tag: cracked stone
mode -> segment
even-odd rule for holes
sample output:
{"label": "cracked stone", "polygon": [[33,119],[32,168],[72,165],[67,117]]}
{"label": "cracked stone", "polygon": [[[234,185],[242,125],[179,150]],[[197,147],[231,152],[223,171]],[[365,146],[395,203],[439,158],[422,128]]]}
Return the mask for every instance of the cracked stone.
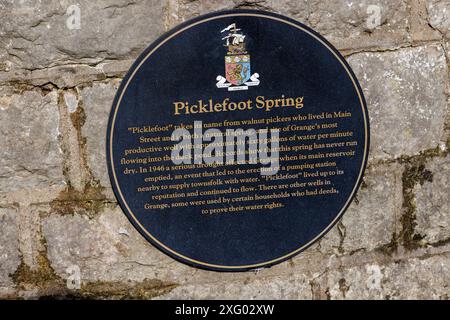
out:
{"label": "cracked stone", "polygon": [[371,144],[369,160],[377,160],[394,159],[404,155],[413,155],[428,149],[436,148],[442,139],[447,109],[446,84],[448,79],[447,74],[447,67],[444,51],[440,45],[429,45],[419,47],[402,49],[392,52],[386,52],[364,53],[352,55],[348,60],[361,84],[367,101],[371,126]]}
{"label": "cracked stone", "polygon": [[[211,284],[209,293],[195,292],[195,288],[200,288],[196,285],[221,282],[230,282],[228,289],[219,293],[224,297],[231,297],[232,292],[250,297],[254,294],[267,297],[290,297],[305,298],[309,297],[311,292],[306,277],[311,277],[309,270],[320,272],[327,265],[317,252],[306,251],[292,261],[288,262],[258,272],[240,273],[218,273],[201,270],[183,264],[162,253],[147,242],[134,228],[118,206],[109,203],[104,210],[93,218],[87,217],[80,208],[74,215],[50,214],[42,219],[42,232],[47,245],[47,255],[52,267],[57,275],[64,279],[68,278],[67,267],[78,266],[80,270],[82,284],[92,283],[98,281],[123,282],[135,281],[139,282],[145,279],[157,279],[166,283],[171,283],[179,285],[192,286],[187,289],[191,298],[212,294],[216,288]],[[299,267],[294,278],[285,277],[292,274],[294,265]],[[184,293],[175,290],[173,296],[179,296]],[[264,288],[270,286],[270,291],[265,292]],[[287,284],[291,288],[283,288]],[[248,283],[246,287],[241,284]],[[281,280],[276,280],[279,275]],[[265,281],[262,277],[268,277]]]}
{"label": "cracked stone", "polygon": [[68,278],[67,268],[74,265],[80,268],[82,283],[101,281],[142,281],[147,278],[152,279],[163,273],[170,274],[178,269],[184,270],[188,268],[176,262],[159,251],[145,241],[129,222],[119,207],[111,204],[100,214],[90,220],[81,210],[76,210],[74,215],[62,215],[52,214],[42,220],[42,231],[47,244],[48,257],[55,272],[62,278]]}
{"label": "cracked stone", "polygon": [[19,249],[18,228],[17,210],[10,208],[0,208],[0,296],[7,294],[9,290],[14,286],[11,276],[15,271],[21,262]]}
{"label": "cracked stone", "polygon": [[[292,0],[243,1],[235,0],[222,0],[214,3],[205,0],[189,1],[183,0],[175,11],[175,20],[172,25],[196,16],[213,11],[233,8],[242,6],[276,12],[293,18],[311,27],[323,35],[340,50],[356,51],[366,48],[374,48],[398,46],[409,41],[408,29],[409,25],[408,2],[401,0],[384,0],[376,1],[376,9],[372,0],[361,0],[345,3],[339,0],[326,1]],[[380,11],[380,20],[376,19],[375,14]]]}
{"label": "cracked stone", "polygon": [[343,269],[343,270],[333,270],[323,276],[321,284],[322,290],[328,290],[328,294],[331,299],[448,299],[450,294],[450,288],[448,285],[450,278],[449,274],[450,268],[450,258],[447,254],[423,259],[412,258],[385,265],[380,265],[373,263]]}
{"label": "cracked stone", "polygon": [[[289,15],[296,19],[303,21],[324,36],[339,49],[355,51],[364,48],[385,48],[399,45],[408,42],[409,36],[407,31],[409,22],[408,11],[408,5],[406,1],[398,0],[393,1],[385,0],[374,2],[370,0],[360,0],[344,3],[340,0],[328,1],[308,1],[304,0],[300,1],[288,0],[278,1],[272,0],[267,2],[269,7],[280,13]],[[380,17],[378,21],[376,16],[379,11]]]}
{"label": "cracked stone", "polygon": [[318,248],[321,252],[329,253],[342,251],[346,253],[350,253],[359,250],[370,251],[388,244],[392,239],[394,233],[398,233],[400,227],[398,220],[402,211],[402,166],[398,164],[391,164],[367,169],[365,174],[364,181],[358,192],[356,197],[341,220],[341,223],[336,225],[319,243]]}
{"label": "cracked stone", "polygon": [[[376,299],[450,299],[449,271],[450,207],[448,202],[450,158],[435,157],[424,162],[433,177],[415,185],[412,191],[415,211],[415,233],[423,237],[424,244],[434,244],[407,251],[399,250],[393,257],[376,250],[388,245],[401,226],[398,221],[402,210],[402,164],[390,163],[396,158],[413,155],[440,146],[443,153],[448,133],[444,132],[445,118],[448,126],[448,69],[450,38],[449,0],[381,0],[374,3],[381,8],[381,24],[373,29],[368,25],[374,12],[369,13],[370,0],[342,1],[271,0],[263,1],[222,0],[216,1],[197,0],[133,1],[126,0],[78,1],[81,11],[81,30],[67,28],[67,8],[73,2],[63,1],[0,1],[0,146],[0,297],[39,298],[39,290],[31,287],[19,294],[11,276],[21,263],[36,267],[36,254],[46,254],[55,273],[65,279],[69,276],[67,267],[80,266],[82,286],[101,291],[102,286],[124,291],[136,289],[148,279],[174,284],[174,289],[157,298],[224,299],[308,299],[312,298],[351,299],[371,298]],[[200,14],[234,7],[253,7],[281,13],[303,22],[321,33],[345,54],[353,53],[348,58],[362,85],[368,102],[372,133],[370,161],[362,188],[340,223],[318,244],[284,263],[262,270],[243,273],[216,273],[189,267],[163,254],[144,240],[114,203],[100,199],[98,212],[91,214],[81,204],[67,203],[71,210],[54,212],[48,205],[66,185],[62,167],[75,167],[68,160],[84,156],[62,154],[63,114],[58,112],[58,95],[51,87],[72,88],[60,96],[69,113],[83,107],[87,119],[81,129],[81,144],[85,140],[86,161],[91,173],[106,189],[107,199],[114,199],[106,169],[105,150],[106,125],[113,98],[122,77],[136,56],[168,27]],[[441,37],[448,57],[446,62],[443,47],[436,44]],[[45,242],[41,243],[40,225]],[[78,145],[78,140],[68,145]]]}
{"label": "cracked stone", "polygon": [[204,0],[196,1],[180,0],[182,1],[176,1],[176,5],[170,7],[169,20],[170,22],[169,27],[172,28],[178,24],[184,21],[195,17],[204,14],[215,11],[230,9],[234,8],[237,1],[229,0],[218,0],[213,2]]}
{"label": "cracked stone", "polygon": [[57,95],[55,91],[46,94],[36,91],[27,91],[20,93],[14,93],[9,87],[0,87],[0,143],[2,147],[0,151],[0,193],[4,193],[24,189],[43,189],[56,186],[64,187],[65,183],[63,173],[63,157],[59,142],[59,116],[57,104]]}
{"label": "cracked stone", "polygon": [[450,64],[450,39],[448,40],[446,40],[445,43],[445,48],[447,60]]}
{"label": "cracked stone", "polygon": [[[447,62],[448,67],[450,70],[450,39],[449,39],[445,41],[444,46]],[[447,84],[447,94],[449,103],[450,105],[450,80]],[[447,124],[447,129],[450,129],[450,119],[448,119]]]}
{"label": "cracked stone", "polygon": [[107,123],[113,100],[121,80],[117,79],[104,83],[95,83],[90,87],[82,89],[80,95],[83,102],[83,106],[86,116],[86,121],[82,129],[82,134],[86,139],[87,157],[88,165],[92,172],[95,178],[99,180],[101,185],[106,188],[106,196],[111,199],[114,199],[106,164],[106,131]]}
{"label": "cracked stone", "polygon": [[450,39],[450,2],[447,0],[428,0],[427,3],[428,20],[430,25],[435,29],[439,31],[442,35],[448,39]]}
{"label": "cracked stone", "polygon": [[251,280],[243,281],[236,281],[209,283],[190,284],[184,286],[180,286],[165,295],[158,297],[158,299],[193,299],[197,300],[210,299],[237,299],[235,298],[252,300],[257,299],[312,299],[312,295],[308,277],[300,274],[296,274],[287,277],[282,275],[268,278],[255,278]]}
{"label": "cracked stone", "polygon": [[417,184],[413,191],[415,196],[416,212],[416,224],[415,232],[423,236],[425,241],[429,243],[435,243],[446,240],[450,238],[450,205],[449,201],[450,189],[450,154],[445,158],[435,158],[429,161],[426,165],[426,170],[432,171],[433,177],[431,182],[425,181],[423,185]]}
{"label": "cracked stone", "polygon": [[37,1],[1,1],[0,6],[0,19],[2,23],[0,27],[0,60],[9,65],[8,69],[35,69],[64,64],[71,61],[90,63],[97,63],[105,59],[119,59],[134,58],[158,36],[164,31],[164,14],[165,1],[148,1],[110,0],[94,1],[81,0],[76,3],[79,9],[80,17],[80,29],[74,28],[75,24],[70,24],[76,13],[67,9],[74,3],[66,0],[45,2]]}
{"label": "cracked stone", "polygon": [[10,72],[4,72],[0,71],[0,83],[6,83],[14,82],[28,84],[35,86],[44,86],[50,83],[59,88],[72,88],[76,86],[89,84],[94,81],[102,80],[113,77],[123,77],[126,72],[129,68],[134,60],[129,60],[102,62],[95,66],[92,66],[84,64],[74,64],[58,66],[43,69],[31,70],[17,70]]}
{"label": "cracked stone", "polygon": [[38,257],[40,253],[44,251],[44,245],[41,240],[40,229],[40,214],[43,212],[48,211],[48,205],[37,204],[39,205],[32,205],[20,208],[18,216],[19,234],[19,243],[22,260],[31,270],[35,271],[39,268]]}
{"label": "cracked stone", "polygon": [[421,42],[433,40],[437,41],[441,39],[442,37],[441,33],[431,26],[428,20],[427,0],[417,0],[410,3],[410,12],[411,16],[409,30],[411,37],[412,42]]}

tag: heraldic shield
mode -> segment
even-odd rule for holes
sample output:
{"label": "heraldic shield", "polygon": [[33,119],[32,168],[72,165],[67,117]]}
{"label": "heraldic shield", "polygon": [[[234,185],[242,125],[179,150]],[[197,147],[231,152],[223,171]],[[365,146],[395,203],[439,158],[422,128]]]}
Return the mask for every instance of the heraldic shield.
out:
{"label": "heraldic shield", "polygon": [[243,84],[250,79],[251,74],[250,65],[250,55],[226,55],[225,58],[225,67],[226,79],[232,84],[238,86]]}
{"label": "heraldic shield", "polygon": [[216,78],[217,81],[216,86],[219,88],[226,88],[230,91],[243,90],[247,90],[249,86],[258,86],[260,82],[258,73],[251,74],[250,63],[250,56],[246,50],[245,35],[241,33],[239,28],[234,23],[221,30],[221,33],[228,32],[228,34],[221,39],[226,41],[224,45],[228,49],[225,58],[225,77],[218,75]]}

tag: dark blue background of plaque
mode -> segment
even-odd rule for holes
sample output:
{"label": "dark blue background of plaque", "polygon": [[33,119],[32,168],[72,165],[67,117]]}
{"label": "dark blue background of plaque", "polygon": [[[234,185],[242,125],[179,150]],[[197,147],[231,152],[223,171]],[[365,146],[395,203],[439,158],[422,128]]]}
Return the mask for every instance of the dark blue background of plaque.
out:
{"label": "dark blue background of plaque", "polygon": [[[361,181],[360,173],[366,162],[365,143],[368,151],[368,141],[364,128],[368,126],[363,117],[363,112],[367,113],[365,105],[359,102],[357,91],[343,65],[323,44],[309,34],[289,24],[268,18],[281,16],[257,11],[239,10],[217,13],[201,17],[180,25],[150,46],[137,60],[122,83],[114,102],[108,127],[107,142],[108,165],[111,176],[112,168],[109,146],[112,116],[118,107],[115,126],[112,136],[114,164],[119,186],[112,177],[112,184],[122,208],[139,231],[152,243],[175,258],[196,266],[217,270],[245,270],[250,265],[264,266],[286,259],[295,251],[303,247],[324,231],[328,230],[349,199],[354,196],[353,190]],[[148,194],[135,192],[136,186],[143,186],[142,177],[121,174],[123,168],[119,163],[124,148],[139,147],[138,141],[129,137],[126,127],[174,123],[191,123],[195,120],[208,122],[277,116],[290,116],[300,113],[332,112],[339,110],[352,111],[352,119],[339,122],[340,130],[353,130],[358,144],[356,157],[337,159],[338,167],[346,171],[334,186],[341,191],[337,196],[290,198],[282,209],[220,214],[208,216],[201,215],[199,207],[151,211],[142,209],[143,204],[148,201]],[[217,74],[225,76],[224,61],[226,50],[221,39],[220,30],[234,22],[246,36],[247,50],[251,57],[251,72],[260,74],[260,85],[244,91],[231,92],[215,87]],[[268,112],[260,110],[173,116],[173,101],[188,101],[193,104],[200,99],[207,100],[211,98],[219,102],[229,96],[235,101],[253,99],[260,94],[268,98],[279,98],[283,93],[286,97],[305,96],[305,107],[301,109],[285,108]],[[198,24],[187,29],[166,42],[147,59],[131,80],[118,106],[118,99],[133,71],[151,49],[172,34],[195,22],[226,13],[258,13],[266,16],[241,16],[223,17]],[[137,225],[136,218],[154,238],[172,250],[163,249]],[[290,19],[281,17],[286,21],[308,28]],[[125,200],[132,212],[124,206]],[[297,123],[303,125],[317,121]],[[118,191],[120,187],[123,199]]]}

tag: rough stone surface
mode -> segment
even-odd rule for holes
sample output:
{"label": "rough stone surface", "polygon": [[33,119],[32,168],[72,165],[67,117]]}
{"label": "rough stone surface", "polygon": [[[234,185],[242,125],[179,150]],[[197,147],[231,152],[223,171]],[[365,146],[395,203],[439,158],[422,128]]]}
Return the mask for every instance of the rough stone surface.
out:
{"label": "rough stone surface", "polygon": [[[77,1],[81,16],[81,29],[70,29],[67,24],[74,12],[66,13],[72,1],[0,0],[0,203],[0,297],[14,298],[71,297],[105,298],[210,299],[445,299],[449,299],[450,235],[450,159],[450,94],[449,71],[450,59],[449,0],[333,0],[327,1],[311,0],[223,0],[215,1],[197,0],[131,1],[125,0]],[[113,99],[121,80],[137,55],[164,31],[185,20],[201,14],[229,8],[247,8],[262,9],[287,15],[317,30],[341,50],[353,68],[366,95],[371,123],[371,145],[369,165],[357,196],[339,223],[318,243],[288,261],[269,268],[239,273],[216,273],[189,267],[174,260],[147,243],[133,227],[117,205],[109,183],[105,159],[105,140],[106,126]],[[69,289],[66,284],[74,267],[80,267],[81,289]],[[380,21],[375,15],[380,9]]]}
{"label": "rough stone surface", "polygon": [[95,83],[90,87],[83,88],[80,95],[86,116],[86,121],[82,129],[82,134],[86,139],[87,157],[88,165],[92,172],[95,179],[98,179],[103,187],[107,188],[107,194],[111,197],[113,197],[106,165],[106,129],[109,113],[112,107],[112,103],[116,92],[120,84],[120,80],[113,80],[106,83]]}
{"label": "rough stone surface", "polygon": [[422,259],[413,258],[386,265],[382,265],[375,263],[366,264],[326,273],[321,284],[321,290],[325,291],[329,298],[334,299],[448,299],[450,293],[449,280],[449,275],[450,261],[448,255],[445,255]]}
{"label": "rough stone surface", "polygon": [[426,169],[432,173],[433,177],[431,182],[426,181],[422,184],[417,184],[414,189],[416,208],[416,221],[417,225],[416,230],[428,243],[434,243],[450,239],[450,203],[449,199],[450,191],[450,155],[445,158],[438,158],[434,159],[427,164]]}
{"label": "rough stone surface", "polygon": [[410,21],[409,26],[410,37],[412,42],[426,42],[432,40],[438,40],[442,39],[442,34],[431,26],[429,20],[429,13],[427,7],[427,0],[415,0],[409,2],[410,14],[412,18]]}
{"label": "rough stone surface", "polygon": [[[324,35],[329,40],[340,49],[346,50],[350,49],[354,51],[364,47],[387,47],[400,45],[408,41],[407,27],[409,22],[408,12],[408,5],[406,1],[398,0],[393,1],[385,0],[373,2],[369,0],[347,1],[333,1],[329,2],[319,1],[303,1],[300,7],[297,1],[288,0],[278,1],[273,0],[268,2],[269,8],[273,8],[280,13],[289,15],[301,21],[304,19],[307,24]],[[380,17],[378,21],[374,15],[379,12]]]}
{"label": "rough stone surface", "polygon": [[18,236],[18,227],[17,210],[10,208],[0,208],[0,295],[9,288],[15,287],[10,275],[15,272],[20,263],[19,241]]}
{"label": "rough stone surface", "polygon": [[429,23],[433,28],[437,30],[444,36],[450,40],[450,2],[445,0],[428,0],[427,3],[428,19]]}
{"label": "rough stone surface", "polygon": [[404,49],[394,52],[370,53],[353,54],[348,60],[359,80],[363,89],[368,106],[371,125],[371,141],[370,156],[372,160],[397,158],[403,155],[413,155],[428,149],[436,148],[443,138],[443,130],[447,111],[446,84],[448,80],[447,67],[444,50],[441,45],[431,45]]}
{"label": "rough stone surface", "polygon": [[[446,40],[445,43],[445,48],[447,60],[447,64],[449,64],[450,58],[450,40]],[[450,91],[447,91],[448,95],[450,92]]]}
{"label": "rough stone surface", "polygon": [[[398,233],[400,230],[399,218],[402,212],[402,175],[403,169],[401,165],[395,164],[392,165],[382,166],[375,168],[368,168],[365,173],[364,182],[352,204],[339,223],[322,239],[318,245],[319,250],[325,252],[344,253],[352,253],[359,250],[371,251],[386,245],[390,243],[394,233]],[[382,207],[379,203],[383,203]]]}
{"label": "rough stone surface", "polygon": [[56,185],[64,186],[63,167],[63,155],[59,143],[59,117],[57,103],[57,95],[55,91],[47,93],[38,90],[15,93],[10,87],[0,87],[0,143],[2,147],[0,151],[0,193],[10,192],[22,189],[42,189]]}
{"label": "rough stone surface", "polygon": [[169,265],[178,264],[154,248],[144,240],[132,226],[119,208],[112,205],[112,207],[105,208],[103,213],[90,220],[81,210],[72,215],[51,215],[43,220],[42,231],[47,243],[48,256],[52,266],[57,274],[63,278],[67,277],[66,269],[74,264],[80,268],[82,281],[90,282],[95,281],[141,281],[147,278],[157,276],[159,268],[165,268]]}
{"label": "rough stone surface", "polygon": [[[65,215],[51,214],[42,220],[42,233],[47,245],[47,252],[50,263],[56,274],[62,278],[67,278],[67,268],[74,265],[80,268],[82,282],[87,283],[102,281],[124,282],[131,281],[142,281],[146,279],[156,279],[169,283],[180,285],[191,285],[200,282],[213,283],[219,281],[242,281],[250,277],[250,281],[255,281],[254,288],[261,288],[264,282],[259,275],[251,272],[245,273],[219,273],[200,270],[184,265],[170,258],[146,242],[142,236],[133,228],[119,207],[113,204],[106,206],[96,217],[90,218],[81,210],[77,210],[74,215]],[[313,250],[308,250],[303,255],[296,257],[290,264],[284,264],[262,271],[266,277],[272,277],[290,270],[294,264],[304,265],[316,263],[309,257],[317,257],[318,253]],[[279,289],[276,285],[271,294],[280,294]],[[233,284],[229,290],[237,290],[237,283],[233,289]],[[308,274],[307,268],[300,271]],[[298,278],[295,282],[302,280]]]}
{"label": "rough stone surface", "polygon": [[19,69],[35,69],[62,64],[66,64],[70,61],[80,61],[90,63],[97,63],[106,58],[113,59],[134,57],[141,51],[153,40],[164,31],[164,17],[163,13],[165,1],[143,1],[114,0],[90,1],[84,0],[75,2],[80,14],[80,29],[74,28],[73,18],[76,12],[68,8],[75,3],[71,1],[0,1],[0,40],[2,44],[0,48],[0,59],[5,70]]}
{"label": "rough stone surface", "polygon": [[123,76],[130,67],[133,61],[134,60],[118,60],[106,61],[93,66],[82,64],[73,64],[51,67],[43,69],[29,70],[15,70],[10,72],[0,71],[0,83],[10,83],[12,82],[28,84],[35,86],[45,86],[50,83],[59,88],[72,88],[79,85],[89,84],[93,81],[103,80],[109,77],[114,77]]}
{"label": "rough stone surface", "polygon": [[[383,0],[374,2],[369,0],[347,1],[333,1],[281,0],[253,1],[223,0],[216,2],[202,0],[198,1],[181,1],[177,8],[173,24],[214,10],[220,10],[238,7],[268,10],[287,15],[313,28],[322,34],[339,49],[353,51],[357,51],[365,47],[373,48],[398,46],[408,42],[409,38],[407,30],[409,22],[407,1],[397,0]],[[375,15],[378,11],[381,17],[377,20]]]}
{"label": "rough stone surface", "polygon": [[158,299],[184,299],[187,297],[191,299],[234,299],[236,298],[253,300],[254,299],[312,299],[311,287],[308,278],[303,275],[296,274],[291,276],[271,277],[244,281],[240,280],[232,282],[225,282],[198,284],[192,284],[177,287],[165,295],[158,297]]}

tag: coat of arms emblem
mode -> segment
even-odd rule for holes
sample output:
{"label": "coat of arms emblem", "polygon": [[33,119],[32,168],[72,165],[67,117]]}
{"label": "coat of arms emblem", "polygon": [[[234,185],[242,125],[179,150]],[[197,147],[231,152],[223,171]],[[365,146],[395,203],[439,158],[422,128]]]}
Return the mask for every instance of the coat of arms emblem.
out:
{"label": "coat of arms emblem", "polygon": [[220,75],[216,77],[217,82],[216,86],[219,88],[228,88],[229,91],[243,90],[247,90],[249,86],[256,86],[260,83],[258,73],[251,74],[250,56],[246,50],[245,43],[245,35],[239,32],[242,29],[236,28],[236,22],[221,30],[221,34],[227,32],[229,33],[221,39],[226,41],[225,42],[224,46],[227,47],[227,52],[225,56],[225,77]]}

